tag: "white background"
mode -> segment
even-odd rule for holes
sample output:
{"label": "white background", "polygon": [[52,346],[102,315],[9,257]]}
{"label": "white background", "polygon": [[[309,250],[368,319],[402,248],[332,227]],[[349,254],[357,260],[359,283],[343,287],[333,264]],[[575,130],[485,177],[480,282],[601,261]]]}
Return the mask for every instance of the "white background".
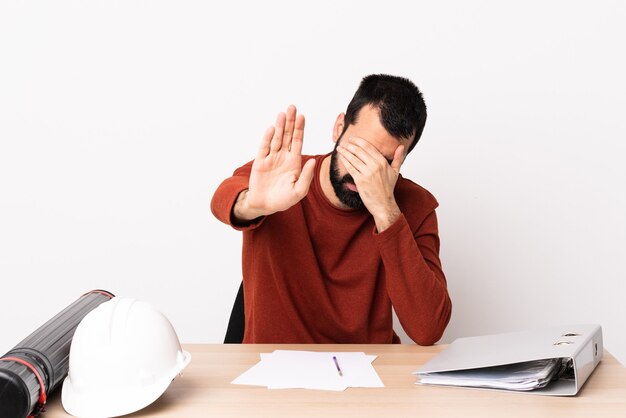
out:
{"label": "white background", "polygon": [[626,202],[625,197],[626,118],[625,3],[616,1],[502,2],[496,1],[418,2],[382,1],[304,2],[282,1],[219,2],[179,1],[1,1],[0,10],[0,349],[3,353],[84,292],[96,288],[149,301],[168,315],[183,342],[221,343],[240,276],[240,234],[217,222],[209,212],[210,197],[221,180],[254,156],[262,133],[291,102],[307,117],[304,153],[324,153],[331,150],[331,128],[337,114],[344,110],[363,76],[380,71],[409,77],[422,89],[430,112],[424,135],[402,168],[403,174],[431,190],[440,202],[441,255],[454,305],[452,320],[442,341],[449,342],[456,337],[571,323],[601,323],[607,348],[626,364],[625,297]]}

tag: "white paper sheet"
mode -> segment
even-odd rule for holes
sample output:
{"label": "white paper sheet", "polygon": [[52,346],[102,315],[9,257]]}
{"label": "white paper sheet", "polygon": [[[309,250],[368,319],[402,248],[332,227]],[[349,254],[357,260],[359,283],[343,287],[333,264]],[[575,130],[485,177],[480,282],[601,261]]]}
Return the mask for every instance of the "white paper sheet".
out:
{"label": "white paper sheet", "polygon": [[[242,384],[266,386],[270,389],[298,388],[323,390],[342,391],[349,387],[384,387],[372,364],[376,357],[375,355],[366,355],[361,352],[320,352],[281,350],[277,350],[272,353],[262,353],[260,362],[232,381],[233,384]],[[332,356],[335,356],[342,371],[342,376],[340,376]]]}

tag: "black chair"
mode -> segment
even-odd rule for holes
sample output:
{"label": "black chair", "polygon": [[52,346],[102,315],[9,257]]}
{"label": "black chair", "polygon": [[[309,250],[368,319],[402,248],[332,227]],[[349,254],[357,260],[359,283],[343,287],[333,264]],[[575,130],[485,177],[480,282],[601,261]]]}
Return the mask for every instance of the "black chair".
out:
{"label": "black chair", "polygon": [[224,344],[238,344],[242,343],[244,334],[245,326],[244,298],[243,289],[243,281],[239,288],[231,313],[225,337]]}

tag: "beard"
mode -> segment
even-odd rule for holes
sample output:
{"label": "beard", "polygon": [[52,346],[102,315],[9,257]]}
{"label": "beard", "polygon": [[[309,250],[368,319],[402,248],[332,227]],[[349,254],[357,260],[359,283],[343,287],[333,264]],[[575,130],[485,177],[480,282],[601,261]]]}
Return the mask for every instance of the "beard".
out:
{"label": "beard", "polygon": [[336,149],[339,142],[338,140],[331,155],[330,170],[330,180],[335,193],[338,198],[343,204],[352,209],[363,209],[364,204],[358,193],[348,189],[344,186],[347,183],[355,184],[353,177],[349,173],[341,177],[338,166],[338,154]]}

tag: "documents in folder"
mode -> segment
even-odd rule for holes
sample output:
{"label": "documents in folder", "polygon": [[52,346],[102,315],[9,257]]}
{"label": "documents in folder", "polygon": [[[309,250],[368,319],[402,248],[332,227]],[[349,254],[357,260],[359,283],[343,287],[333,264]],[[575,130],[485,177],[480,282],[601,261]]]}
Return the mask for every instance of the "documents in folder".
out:
{"label": "documents in folder", "polygon": [[569,361],[565,359],[545,359],[519,363],[468,370],[431,373],[423,373],[419,375],[419,383],[458,386],[527,391],[545,387],[553,379],[560,378],[568,369]]}
{"label": "documents in folder", "polygon": [[362,352],[321,352],[282,350],[276,350],[271,353],[261,353],[261,361],[255,365],[231,382],[233,384],[254,385],[265,386],[269,389],[276,389],[297,388],[342,391],[349,387],[384,387],[383,383],[372,365],[377,356],[373,355],[366,355]]}

